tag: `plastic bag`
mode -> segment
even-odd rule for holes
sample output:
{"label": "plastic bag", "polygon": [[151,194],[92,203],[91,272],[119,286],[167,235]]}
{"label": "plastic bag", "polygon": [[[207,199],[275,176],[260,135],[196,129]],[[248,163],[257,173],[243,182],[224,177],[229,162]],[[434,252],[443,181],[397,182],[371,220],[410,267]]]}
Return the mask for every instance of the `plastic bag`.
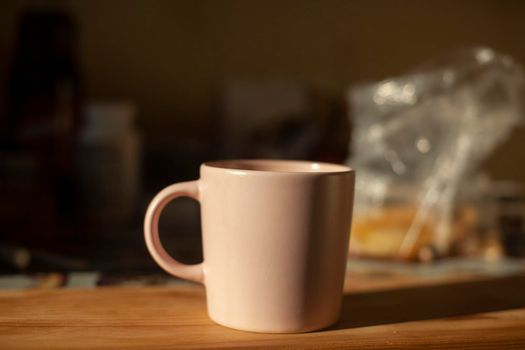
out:
{"label": "plastic bag", "polygon": [[447,254],[452,238],[455,203],[459,190],[475,172],[480,162],[508,135],[510,130],[521,120],[521,101],[524,77],[521,67],[508,56],[497,53],[487,47],[459,51],[426,64],[406,75],[371,84],[360,85],[350,90],[348,97],[353,117],[352,157],[346,162],[357,171],[355,214],[350,249],[353,254],[386,257],[416,258],[426,248],[438,254]]}

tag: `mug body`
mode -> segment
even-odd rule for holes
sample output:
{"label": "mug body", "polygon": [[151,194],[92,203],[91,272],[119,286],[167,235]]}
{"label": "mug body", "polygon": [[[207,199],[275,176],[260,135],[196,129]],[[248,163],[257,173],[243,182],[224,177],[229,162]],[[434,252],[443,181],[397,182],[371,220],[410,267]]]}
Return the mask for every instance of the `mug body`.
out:
{"label": "mug body", "polygon": [[202,164],[199,184],[199,198],[201,205],[203,248],[203,279],[206,289],[209,316],[219,324],[238,329],[261,332],[305,332],[326,327],[336,322],[340,313],[353,202],[354,182],[354,172],[345,166],[332,164],[294,161],[239,160],[210,162]]}

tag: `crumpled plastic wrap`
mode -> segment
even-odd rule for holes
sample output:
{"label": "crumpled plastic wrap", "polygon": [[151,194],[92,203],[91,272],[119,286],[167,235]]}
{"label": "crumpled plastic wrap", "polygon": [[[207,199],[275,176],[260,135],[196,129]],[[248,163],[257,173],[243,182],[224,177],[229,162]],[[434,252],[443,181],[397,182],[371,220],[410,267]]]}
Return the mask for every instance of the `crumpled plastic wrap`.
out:
{"label": "crumpled plastic wrap", "polygon": [[458,51],[430,62],[405,75],[370,84],[360,85],[350,90],[348,97],[352,110],[353,133],[351,149],[353,155],[347,162],[357,173],[355,213],[350,248],[352,254],[384,257],[417,258],[424,248],[439,254],[447,254],[453,237],[453,225],[455,205],[459,191],[475,173],[480,163],[500,143],[507,137],[510,131],[522,118],[522,99],[524,76],[522,69],[512,58],[487,48],[475,48]]}

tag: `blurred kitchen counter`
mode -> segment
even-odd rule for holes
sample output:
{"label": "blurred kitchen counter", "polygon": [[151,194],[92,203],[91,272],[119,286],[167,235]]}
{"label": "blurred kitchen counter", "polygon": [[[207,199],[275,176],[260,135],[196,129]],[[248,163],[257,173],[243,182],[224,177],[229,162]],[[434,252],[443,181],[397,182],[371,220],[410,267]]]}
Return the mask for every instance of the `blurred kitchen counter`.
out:
{"label": "blurred kitchen counter", "polygon": [[2,349],[59,349],[192,348],[196,349],[215,348],[254,348],[265,349],[278,348],[331,349],[368,348],[372,349],[417,348],[455,349],[464,348],[492,349],[499,348],[525,348],[525,276],[523,272],[509,271],[505,274],[481,275],[469,273],[431,276],[414,274],[410,276],[401,273],[385,276],[355,271],[347,279],[341,319],[337,324],[325,330],[301,334],[262,334],[237,331],[216,325],[207,316],[204,290],[202,286],[185,283],[177,283],[166,286],[117,286],[94,288],[61,288],[0,291],[0,344]]}

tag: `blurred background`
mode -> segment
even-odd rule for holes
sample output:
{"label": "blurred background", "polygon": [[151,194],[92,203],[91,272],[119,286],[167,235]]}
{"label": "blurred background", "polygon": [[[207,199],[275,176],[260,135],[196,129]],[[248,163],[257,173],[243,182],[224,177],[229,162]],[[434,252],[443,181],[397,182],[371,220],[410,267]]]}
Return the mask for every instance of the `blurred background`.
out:
{"label": "blurred background", "polygon": [[[521,1],[411,1],[132,1],[5,1],[0,2],[0,272],[5,274],[80,271],[100,271],[110,274],[159,272],[143,246],[142,219],[149,200],[162,188],[174,182],[198,178],[199,163],[218,158],[287,158],[350,163],[356,160],[356,122],[361,93],[376,82],[414,72],[403,84],[441,67],[435,59],[452,54],[452,68],[470,64],[469,51],[480,65],[500,62],[515,76],[521,77],[520,62],[525,62],[525,46],[523,42],[525,4]],[[468,225],[469,238],[458,244],[426,243],[408,253],[384,237],[368,242],[365,236],[353,256],[427,262],[443,255],[510,256],[523,256],[523,186],[525,182],[525,131],[521,117],[521,82],[510,82],[506,75],[503,101],[513,107],[512,121],[502,126],[506,134],[489,146],[474,166],[485,192],[448,215],[451,222],[461,207],[461,219],[453,222]],[[163,240],[173,256],[189,263],[202,260],[198,203],[183,198],[169,205],[160,223]],[[480,202],[493,204],[487,211],[495,215],[490,223],[480,224]],[[414,214],[401,213],[392,221],[415,221]],[[420,154],[428,148],[426,139],[418,139]],[[414,124],[425,130],[433,126],[421,119]],[[391,153],[380,154],[391,163]],[[470,171],[454,176],[468,178]],[[375,99],[375,108],[384,103]],[[360,227],[361,233],[373,229]],[[391,245],[393,249],[374,249]]]}

